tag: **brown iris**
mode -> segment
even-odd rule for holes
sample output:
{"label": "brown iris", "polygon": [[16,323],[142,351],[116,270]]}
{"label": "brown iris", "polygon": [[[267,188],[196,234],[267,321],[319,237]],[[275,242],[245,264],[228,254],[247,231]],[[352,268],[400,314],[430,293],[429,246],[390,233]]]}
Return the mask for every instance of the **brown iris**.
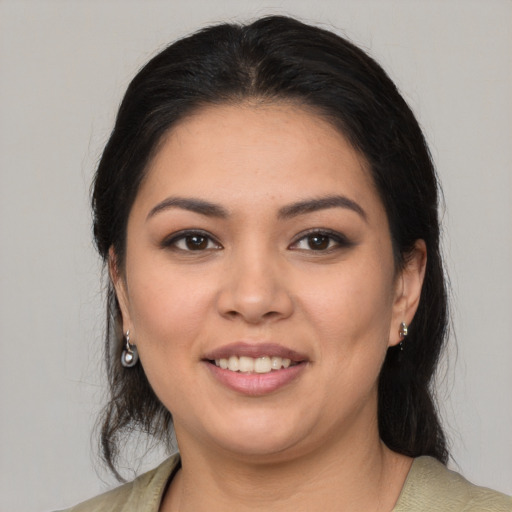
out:
{"label": "brown iris", "polygon": [[309,235],[307,239],[309,248],[313,250],[324,250],[328,248],[330,243],[330,237],[326,235],[316,234],[312,234],[314,235]]}
{"label": "brown iris", "polygon": [[198,235],[190,235],[185,238],[185,242],[188,249],[193,251],[196,250],[203,250],[207,248],[208,244],[208,239],[206,236]]}

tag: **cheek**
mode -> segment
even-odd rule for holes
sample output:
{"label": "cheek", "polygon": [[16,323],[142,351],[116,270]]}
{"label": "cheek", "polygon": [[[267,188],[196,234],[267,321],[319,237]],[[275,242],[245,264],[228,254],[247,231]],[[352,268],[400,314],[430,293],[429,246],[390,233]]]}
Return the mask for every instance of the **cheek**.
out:
{"label": "cheek", "polygon": [[373,261],[373,266],[368,261],[348,266],[342,271],[336,272],[322,278],[318,275],[309,281],[309,292],[304,297],[303,308],[309,318],[309,324],[313,326],[317,349],[315,356],[324,369],[325,374],[330,379],[329,388],[343,389],[347,396],[355,396],[354,402],[365,403],[365,397],[374,391],[387,350],[393,304],[392,283],[388,274]]}
{"label": "cheek", "polygon": [[174,411],[190,405],[183,403],[184,397],[193,401],[197,363],[201,356],[200,340],[204,337],[203,329],[211,300],[211,294],[206,286],[194,286],[190,278],[179,274],[167,275],[154,269],[140,274],[131,273],[131,311],[136,343],[143,368],[152,388],[168,410]]}
{"label": "cheek", "polygon": [[312,319],[320,332],[324,333],[324,337],[331,340],[342,339],[349,343],[374,340],[386,343],[393,309],[393,284],[388,275],[380,269],[373,268],[361,261],[337,272],[329,272],[324,275],[317,274],[310,277],[302,292],[302,301],[303,307]]}
{"label": "cheek", "polygon": [[145,352],[158,351],[159,356],[163,356],[167,353],[175,353],[184,348],[190,349],[200,330],[208,311],[212,298],[211,288],[203,279],[195,280],[190,276],[183,273],[165,271],[154,265],[151,269],[146,268],[144,272],[132,273],[129,285],[131,299],[130,306],[133,324],[142,358]]}

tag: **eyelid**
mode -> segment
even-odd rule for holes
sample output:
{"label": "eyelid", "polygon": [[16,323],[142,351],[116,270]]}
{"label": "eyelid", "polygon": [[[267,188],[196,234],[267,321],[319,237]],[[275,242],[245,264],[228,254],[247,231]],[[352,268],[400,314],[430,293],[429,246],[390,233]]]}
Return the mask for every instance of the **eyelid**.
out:
{"label": "eyelid", "polygon": [[[355,245],[352,241],[348,239],[345,235],[339,232],[330,229],[322,228],[313,228],[300,233],[295,237],[293,242],[289,245],[289,249],[294,250],[301,250],[321,253],[325,253],[340,247],[345,248]],[[306,238],[311,235],[315,235],[326,236],[330,238],[336,242],[336,246],[323,250],[315,251],[312,249],[296,249],[293,247]]]}
{"label": "eyelid", "polygon": [[[322,228],[312,228],[297,234],[292,242],[288,247],[291,250],[301,250],[315,252],[313,249],[300,249],[293,247],[309,236],[314,235],[326,236],[335,242],[335,246],[316,252],[328,252],[340,248],[345,248],[355,245],[344,234],[330,229]],[[177,242],[184,239],[189,236],[200,236],[206,238],[216,246],[212,249],[218,250],[223,248],[222,244],[218,241],[216,237],[207,231],[200,229],[185,229],[171,234],[164,238],[160,244],[161,248],[174,249],[184,252],[194,252],[196,251],[177,247]],[[196,252],[205,252],[213,248],[205,248]]]}
{"label": "eyelid", "polygon": [[[221,243],[210,233],[201,229],[185,229],[174,233],[165,237],[160,244],[161,248],[171,249],[175,249],[184,252],[195,252],[195,251],[184,249],[177,247],[176,243],[179,241],[184,239],[189,236],[199,236],[204,237],[208,239],[216,245],[215,249],[222,249],[223,247]],[[207,249],[199,250],[196,252],[204,252],[212,249],[208,247]]]}

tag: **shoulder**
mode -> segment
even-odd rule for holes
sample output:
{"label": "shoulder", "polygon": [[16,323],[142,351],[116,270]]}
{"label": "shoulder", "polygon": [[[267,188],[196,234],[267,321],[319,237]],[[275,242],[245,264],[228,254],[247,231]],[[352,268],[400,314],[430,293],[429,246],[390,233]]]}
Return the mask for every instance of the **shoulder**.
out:
{"label": "shoulder", "polygon": [[148,472],[141,475],[133,481],[120,486],[112,490],[73,507],[61,512],[157,512],[166,486],[170,476],[177,467],[179,463],[179,455],[174,455],[165,461],[158,467]]}
{"label": "shoulder", "polygon": [[462,512],[512,512],[512,498],[498,492],[472,484],[459,474],[448,469],[436,459],[424,456],[418,458],[414,461],[398,501],[393,512],[427,512],[431,511]]}

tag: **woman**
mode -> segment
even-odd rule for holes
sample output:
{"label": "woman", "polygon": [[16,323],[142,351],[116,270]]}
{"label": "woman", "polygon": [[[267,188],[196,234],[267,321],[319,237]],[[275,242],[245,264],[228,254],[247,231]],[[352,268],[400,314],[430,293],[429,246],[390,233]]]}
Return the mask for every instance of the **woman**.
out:
{"label": "woman", "polygon": [[282,17],[269,17],[246,26],[222,25],[211,27],[175,43],[151,60],[131,82],[97,171],[93,199],[96,244],[110,272],[107,353],[111,398],[105,413],[102,434],[103,455],[113,472],[122,434],[138,428],[168,443],[174,427],[180,453],[135,481],[71,510],[213,511],[218,510],[383,510],[512,510],[510,498],[475,486],[445,468],[448,452],[430,387],[446,334],[447,299],[439,247],[436,176],[423,136],[413,115],[384,71],[358,48],[331,33]]}

